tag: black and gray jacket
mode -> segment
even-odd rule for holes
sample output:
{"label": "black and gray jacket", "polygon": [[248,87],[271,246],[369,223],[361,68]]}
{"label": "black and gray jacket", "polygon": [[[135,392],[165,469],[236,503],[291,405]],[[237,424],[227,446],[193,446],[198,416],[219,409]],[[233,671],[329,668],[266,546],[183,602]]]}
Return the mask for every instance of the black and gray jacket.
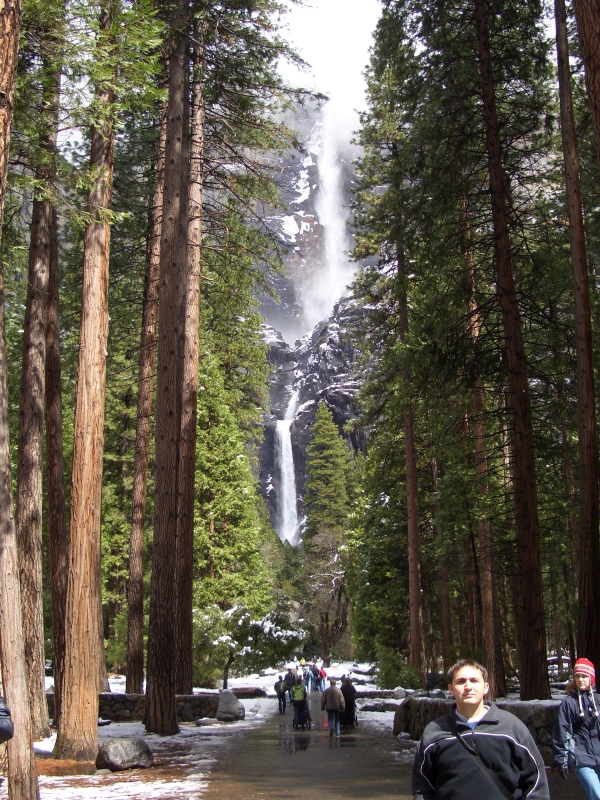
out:
{"label": "black and gray jacket", "polygon": [[[453,721],[465,744],[493,771],[517,800],[549,800],[549,791],[543,761],[530,733],[523,723],[514,714],[498,709],[493,702],[474,730],[458,718],[454,709],[451,713]],[[415,800],[472,800],[479,797],[488,800],[504,800],[502,793],[453,733],[450,717],[446,716],[433,721],[425,729],[414,761],[412,782]]]}
{"label": "black and gray jacket", "polygon": [[556,766],[565,769],[576,766],[582,766],[595,768],[600,767],[600,724],[598,720],[598,708],[600,704],[600,695],[589,692],[579,692],[575,688],[561,703],[553,732],[554,762]]}

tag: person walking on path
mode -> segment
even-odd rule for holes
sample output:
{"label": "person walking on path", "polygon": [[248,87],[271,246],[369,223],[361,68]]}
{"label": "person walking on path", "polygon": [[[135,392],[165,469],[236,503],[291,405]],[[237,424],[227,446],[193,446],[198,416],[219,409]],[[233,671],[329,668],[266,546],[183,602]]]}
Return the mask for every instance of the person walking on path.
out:
{"label": "person walking on path", "polygon": [[486,800],[546,800],[550,798],[544,763],[527,727],[511,713],[498,709],[494,703],[484,704],[484,698],[489,689],[487,669],[472,659],[463,659],[452,666],[448,673],[449,689],[457,703],[448,715],[429,723],[423,734],[413,764],[412,787],[415,800],[469,800],[482,797]]}
{"label": "person walking on path", "polygon": [[285,713],[286,707],[286,696],[287,688],[285,682],[280,674],[278,681],[274,684],[274,689],[277,695],[279,707],[279,713],[281,714]]}
{"label": "person walking on path", "polygon": [[335,679],[330,679],[330,687],[323,692],[321,700],[321,710],[327,710],[328,717],[329,735],[332,736],[340,737],[340,712],[343,712],[345,708],[345,701],[342,692],[337,688]]}
{"label": "person walking on path", "polygon": [[296,725],[302,724],[301,716],[301,710],[305,709],[307,693],[302,683],[302,678],[298,676],[292,690],[292,700],[294,708],[294,721]]}
{"label": "person walking on path", "polygon": [[295,677],[290,667],[288,670],[284,678],[284,682],[286,686],[288,693],[288,697],[290,704],[292,701],[292,689],[295,683]]}
{"label": "person walking on path", "polygon": [[315,689],[320,692],[320,674],[317,666],[314,661],[310,669],[313,687]]}
{"label": "person walking on path", "polygon": [[593,663],[585,658],[579,658],[574,665],[574,686],[561,703],[553,732],[554,763],[563,778],[567,779],[569,768],[573,769],[584,790],[588,800],[600,800],[600,725],[598,719],[600,700],[600,695],[594,692],[595,682],[595,671]]}
{"label": "person walking on path", "polygon": [[320,684],[321,686],[320,691],[323,692],[325,691],[325,682],[327,678],[327,674],[324,668],[322,666],[319,672],[320,678]]}

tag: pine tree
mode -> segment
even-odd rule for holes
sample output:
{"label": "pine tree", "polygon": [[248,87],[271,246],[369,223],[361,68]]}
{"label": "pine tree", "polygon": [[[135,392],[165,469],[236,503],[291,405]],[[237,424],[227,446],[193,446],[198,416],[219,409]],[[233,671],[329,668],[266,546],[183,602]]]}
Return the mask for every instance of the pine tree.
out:
{"label": "pine tree", "polygon": [[346,484],[349,455],[348,450],[333,420],[332,414],[325,402],[321,401],[318,406],[307,450],[307,477],[304,504],[307,518],[306,541],[310,547],[310,540],[323,528],[333,530],[343,529],[348,517],[348,498]]}

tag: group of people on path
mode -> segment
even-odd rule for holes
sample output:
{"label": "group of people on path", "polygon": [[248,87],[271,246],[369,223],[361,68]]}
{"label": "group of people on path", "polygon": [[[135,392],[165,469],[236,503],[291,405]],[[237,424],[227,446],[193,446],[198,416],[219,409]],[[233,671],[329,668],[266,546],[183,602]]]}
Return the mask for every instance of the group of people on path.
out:
{"label": "group of people on path", "polygon": [[[487,800],[549,800],[550,795],[544,762],[528,728],[514,715],[483,699],[489,690],[487,669],[473,659],[463,659],[452,666],[448,672],[448,688],[455,701],[455,706],[448,715],[433,721],[425,729],[414,760],[412,781],[415,800],[472,800],[480,798]],[[565,699],[561,703],[553,732],[554,764],[563,778],[567,779],[569,770],[573,770],[582,785],[588,800],[600,800],[600,728],[598,718],[599,696],[594,692],[595,680],[594,664],[582,657],[574,664],[574,681],[567,686]]]}
{"label": "group of people on path", "polygon": [[291,703],[293,699],[293,689],[299,681],[307,694],[314,689],[320,692],[324,690],[327,674],[324,668],[319,668],[315,662],[310,666],[304,666],[301,673],[292,671],[290,666],[284,676],[280,675],[274,687],[279,703],[279,713],[285,713],[287,695],[287,701]]}
{"label": "group of people on path", "polygon": [[[336,679],[329,678],[329,687],[321,692],[321,710],[327,711],[330,736],[340,737],[340,724],[354,724],[356,715],[355,704],[356,690],[352,683],[351,678],[347,677],[343,680],[342,690],[338,689]],[[285,714],[287,701],[292,702],[294,709],[294,726],[305,725],[305,714],[307,710],[307,696],[308,690],[301,675],[295,676],[290,668],[284,677],[280,675],[274,687],[278,700],[279,714]],[[324,682],[326,675],[319,678]],[[325,673],[324,668],[319,671]]]}

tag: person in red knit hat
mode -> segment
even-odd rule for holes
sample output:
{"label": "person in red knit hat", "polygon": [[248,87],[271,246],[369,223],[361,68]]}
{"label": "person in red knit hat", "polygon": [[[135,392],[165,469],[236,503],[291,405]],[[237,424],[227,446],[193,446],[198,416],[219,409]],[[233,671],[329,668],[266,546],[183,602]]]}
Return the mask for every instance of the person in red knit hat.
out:
{"label": "person in red knit hat", "polygon": [[574,665],[574,687],[567,695],[561,704],[553,732],[554,763],[562,777],[567,779],[569,768],[573,769],[584,789],[588,800],[600,800],[600,725],[598,719],[598,707],[600,696],[594,692],[595,682],[595,669],[593,663],[585,658],[579,658]]}

